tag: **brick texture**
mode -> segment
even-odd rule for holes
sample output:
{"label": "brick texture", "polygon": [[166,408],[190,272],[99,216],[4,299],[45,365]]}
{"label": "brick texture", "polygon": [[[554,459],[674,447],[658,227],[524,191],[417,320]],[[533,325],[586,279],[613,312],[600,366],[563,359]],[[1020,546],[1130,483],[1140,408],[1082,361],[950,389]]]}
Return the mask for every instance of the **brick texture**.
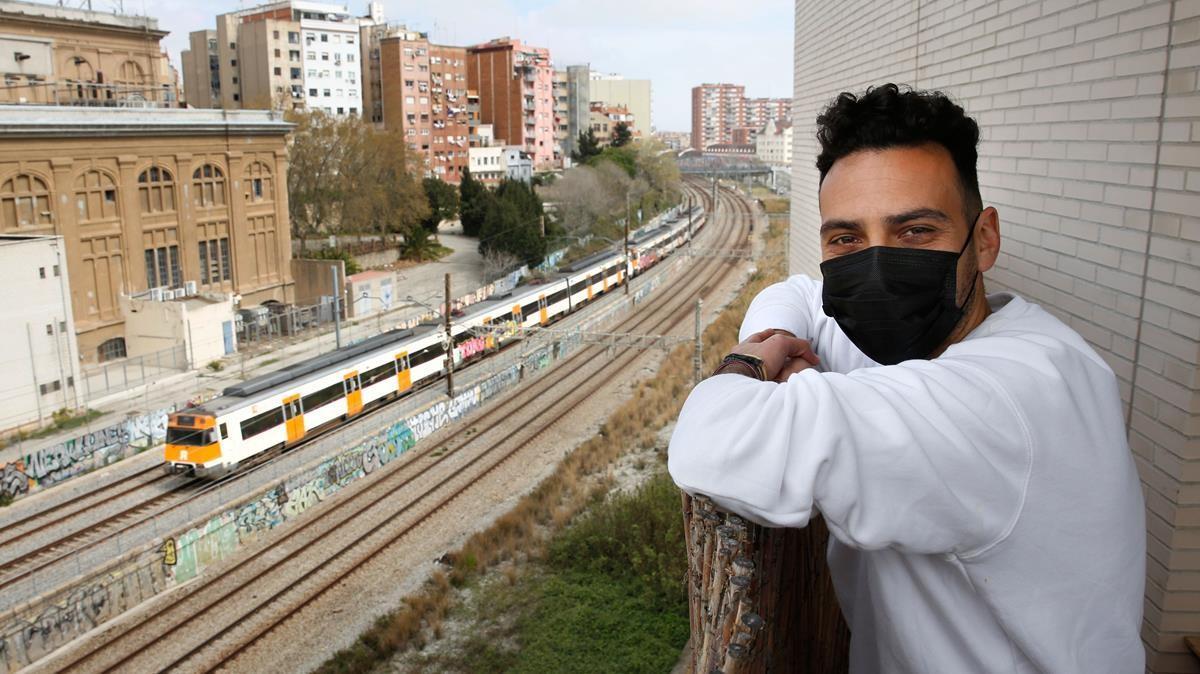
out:
{"label": "brick texture", "polygon": [[1114,368],[1127,407],[1130,443],[1142,478],[1147,503],[1148,567],[1144,635],[1150,672],[1200,672],[1200,660],[1188,653],[1181,637],[1200,633],[1200,195],[1200,0],[936,0],[797,0],[795,4],[794,138],[790,256],[791,273],[819,274],[815,117],[838,93],[888,81],[947,92],[981,124],[979,175],[984,202],[999,209],[1003,241],[1000,262],[986,279],[990,290],[1008,289],[1042,305],[1080,332]]}

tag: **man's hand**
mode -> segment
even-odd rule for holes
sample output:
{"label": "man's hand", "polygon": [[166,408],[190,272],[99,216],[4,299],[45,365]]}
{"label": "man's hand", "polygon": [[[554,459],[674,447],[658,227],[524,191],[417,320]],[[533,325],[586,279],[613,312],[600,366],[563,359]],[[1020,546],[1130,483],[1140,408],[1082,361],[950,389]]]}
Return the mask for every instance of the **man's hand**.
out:
{"label": "man's hand", "polygon": [[730,352],[755,356],[763,360],[766,379],[782,383],[793,374],[815,366],[819,363],[819,359],[812,350],[809,342],[798,338],[785,330],[769,329],[754,334],[733,348]]}

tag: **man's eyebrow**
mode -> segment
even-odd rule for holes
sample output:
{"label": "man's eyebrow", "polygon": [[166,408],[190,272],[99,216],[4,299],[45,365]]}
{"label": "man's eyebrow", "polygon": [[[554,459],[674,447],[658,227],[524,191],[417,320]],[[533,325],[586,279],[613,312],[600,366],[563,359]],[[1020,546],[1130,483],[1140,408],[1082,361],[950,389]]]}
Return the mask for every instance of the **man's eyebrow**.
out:
{"label": "man's eyebrow", "polygon": [[945,213],[937,209],[929,208],[918,208],[897,214],[889,215],[884,218],[885,222],[890,226],[900,225],[913,220],[922,219],[930,219],[953,224],[953,220]]}
{"label": "man's eyebrow", "polygon": [[835,230],[846,230],[857,233],[863,233],[863,227],[860,222],[855,221],[834,219],[826,221],[822,223],[819,232],[822,235]]}

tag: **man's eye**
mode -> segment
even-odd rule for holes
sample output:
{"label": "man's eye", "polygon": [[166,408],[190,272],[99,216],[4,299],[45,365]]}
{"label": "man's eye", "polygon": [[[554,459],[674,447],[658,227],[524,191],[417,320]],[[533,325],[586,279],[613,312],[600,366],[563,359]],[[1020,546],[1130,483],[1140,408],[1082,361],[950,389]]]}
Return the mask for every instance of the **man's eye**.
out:
{"label": "man's eye", "polygon": [[905,235],[914,236],[926,235],[935,232],[933,228],[926,226],[914,226],[905,231]]}
{"label": "man's eye", "polygon": [[835,237],[829,241],[830,245],[851,245],[855,242],[855,238],[849,235],[843,235]]}

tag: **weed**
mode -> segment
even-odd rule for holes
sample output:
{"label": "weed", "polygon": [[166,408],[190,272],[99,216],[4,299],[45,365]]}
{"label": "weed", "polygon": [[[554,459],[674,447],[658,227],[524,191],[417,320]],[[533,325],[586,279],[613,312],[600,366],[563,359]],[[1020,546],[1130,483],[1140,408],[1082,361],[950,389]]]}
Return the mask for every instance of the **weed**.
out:
{"label": "weed", "polygon": [[206,368],[213,372],[218,372],[224,370],[224,363],[219,360],[213,360],[208,363]]}

